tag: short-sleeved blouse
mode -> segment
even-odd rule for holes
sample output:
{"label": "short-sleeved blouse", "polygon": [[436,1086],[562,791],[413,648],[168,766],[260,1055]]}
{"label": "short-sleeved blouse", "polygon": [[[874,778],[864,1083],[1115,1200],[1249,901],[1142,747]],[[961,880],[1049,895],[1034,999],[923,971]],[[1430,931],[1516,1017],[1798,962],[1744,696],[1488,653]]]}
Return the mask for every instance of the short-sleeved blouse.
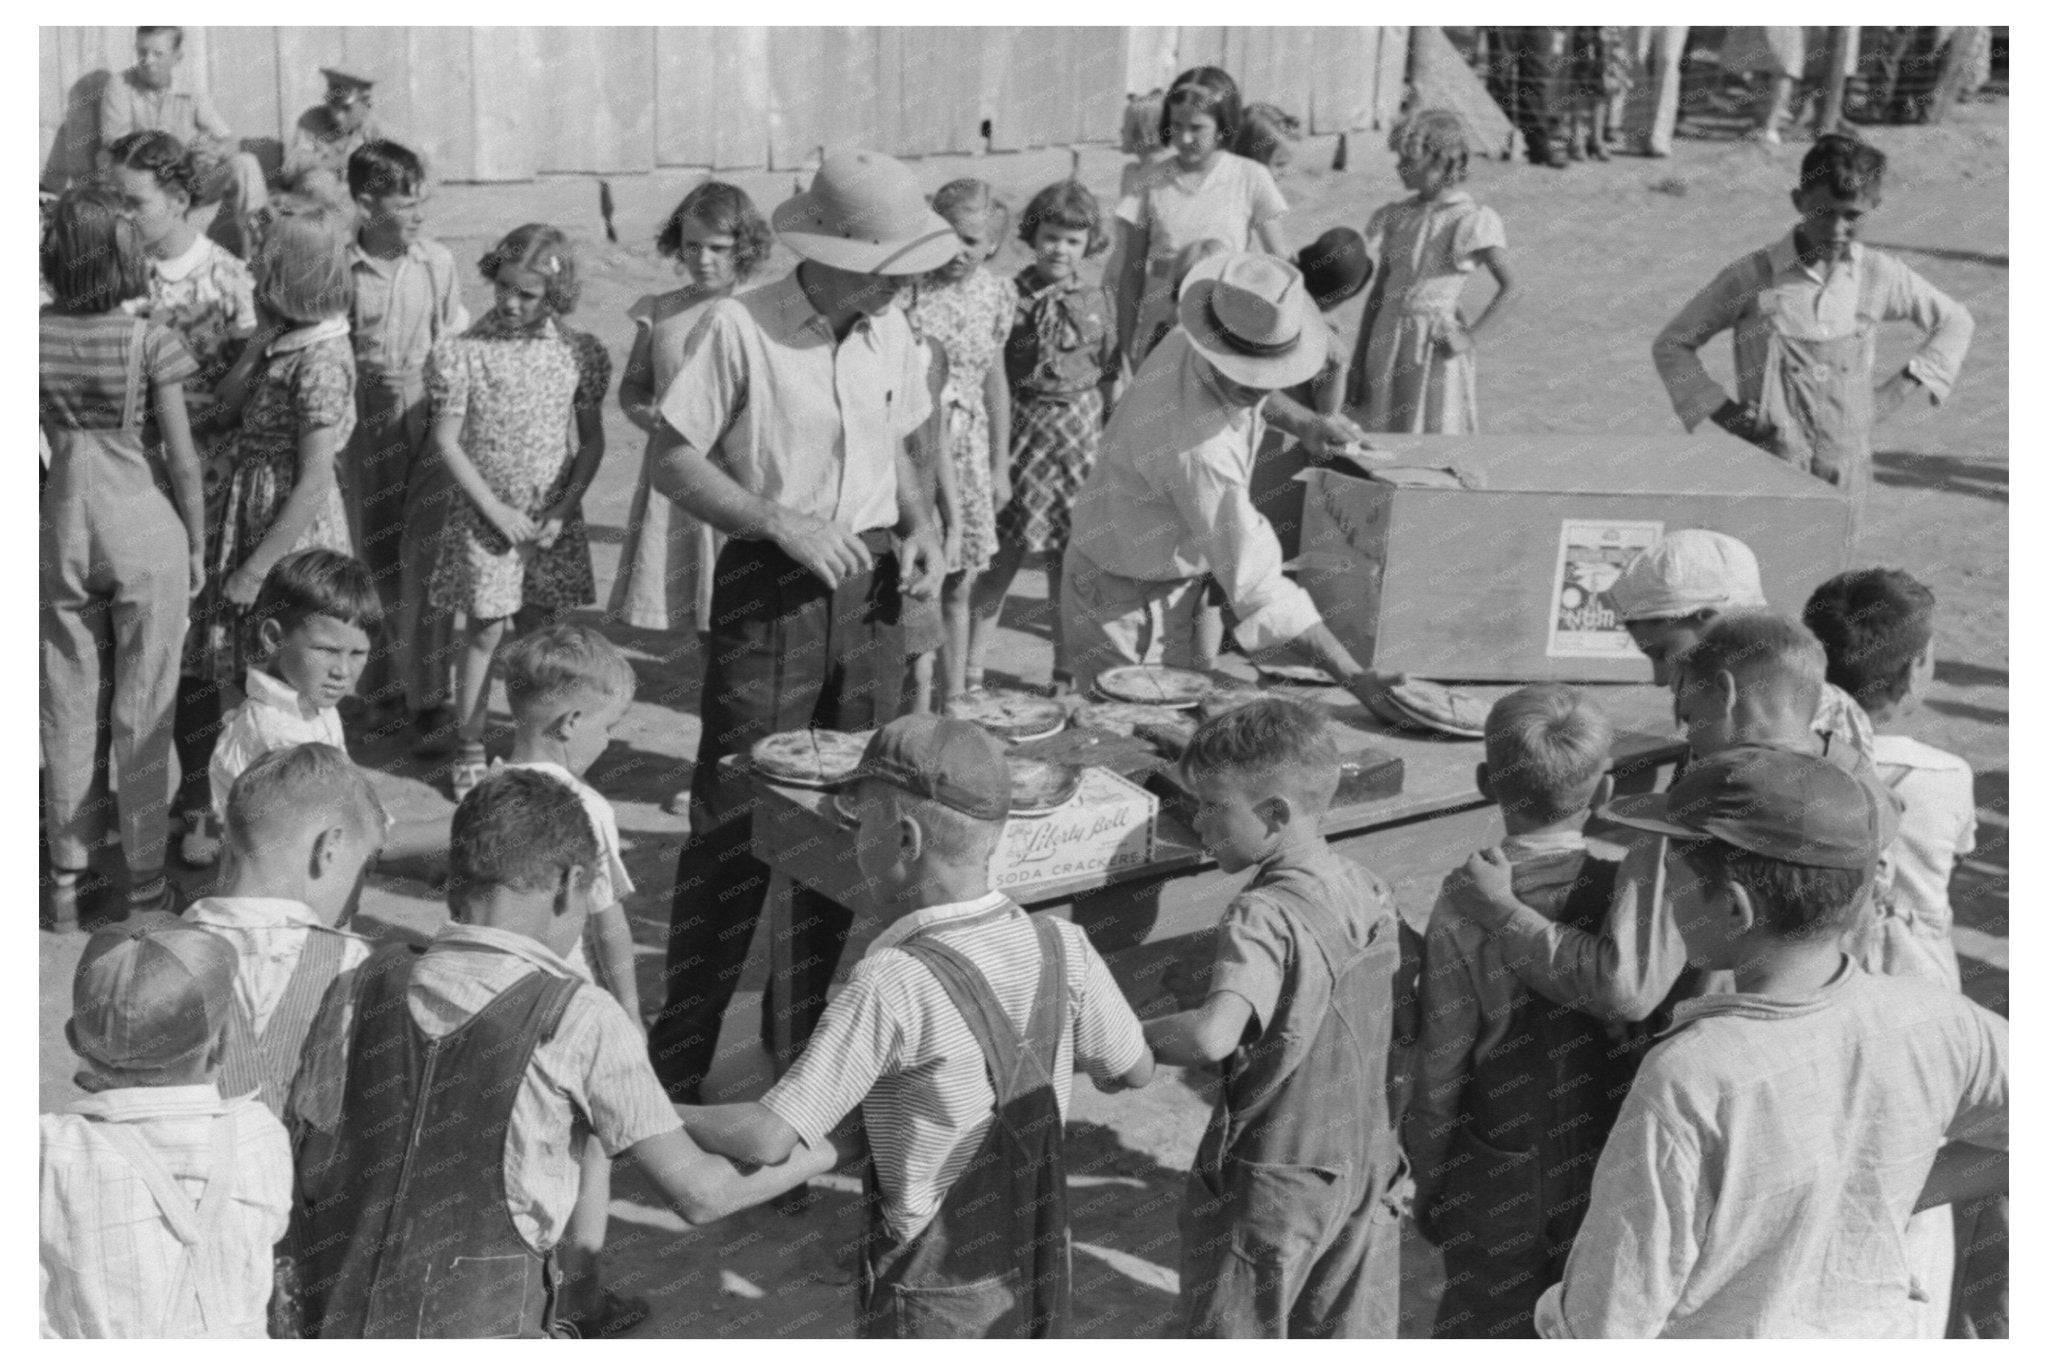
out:
{"label": "short-sleeved blouse", "polygon": [[[126,395],[128,343],[137,323],[126,314],[68,315],[45,311],[40,317],[40,358],[38,378],[41,423],[48,429],[111,430],[121,427]],[[140,416],[147,443],[156,440],[148,389],[189,382],[198,370],[193,355],[176,331],[152,321],[142,323],[140,370],[142,385]]]}

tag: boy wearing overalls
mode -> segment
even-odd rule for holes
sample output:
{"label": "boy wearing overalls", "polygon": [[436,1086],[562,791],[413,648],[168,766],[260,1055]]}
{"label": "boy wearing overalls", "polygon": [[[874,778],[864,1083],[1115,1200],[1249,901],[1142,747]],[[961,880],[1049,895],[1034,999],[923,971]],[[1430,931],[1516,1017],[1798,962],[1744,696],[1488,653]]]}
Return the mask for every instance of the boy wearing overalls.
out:
{"label": "boy wearing overalls", "polygon": [[[1689,432],[1708,420],[1847,492],[1851,502],[1852,533],[1860,531],[1871,482],[1871,428],[1919,393],[1935,405],[1947,400],[1974,331],[1970,313],[1897,259],[1857,242],[1864,221],[1880,204],[1886,158],[1880,150],[1846,134],[1819,137],[1804,157],[1792,202],[1802,217],[1788,236],[1731,264],[1680,311],[1653,344],[1653,358],[1678,414]],[[1901,371],[1873,390],[1877,324],[1911,319],[1927,336]],[[1737,397],[1731,398],[1706,372],[1696,353],[1714,336],[1733,329]]]}
{"label": "boy wearing overalls", "polygon": [[653,1072],[636,1029],[613,998],[579,977],[563,958],[583,935],[599,847],[578,794],[545,773],[513,769],[487,777],[455,811],[450,850],[452,922],[420,953],[398,944],[375,953],[322,1007],[291,1102],[300,1189],[292,1223],[304,1330],[321,1337],[535,1337],[553,1334],[559,1279],[553,1254],[578,1193],[582,1148],[594,1137],[611,1156],[631,1154],[672,1209],[697,1225],[776,1195],[829,1167],[835,1154],[825,1145],[743,1176],[690,1141]]}
{"label": "boy wearing overalls", "polygon": [[815,1145],[858,1103],[871,1147],[867,1236],[860,1270],[857,1330],[865,1338],[1046,1337],[1064,1335],[1071,1293],[1062,1131],[1075,1069],[1085,1069],[1100,1089],[1148,1084],[1153,1066],[1138,1021],[1082,930],[1068,922],[1032,916],[988,885],[987,866],[1008,815],[1011,785],[1001,747],[970,722],[923,714],[893,720],[871,739],[856,776],[858,865],[892,915],[825,1013],[800,1059],[759,1102],[682,1111],[693,1136],[708,1150],[747,1162],[781,1160],[802,1140]]}
{"label": "boy wearing overalls", "polygon": [[1321,836],[1320,821],[1336,791],[1340,761],[1325,720],[1298,703],[1267,697],[1219,716],[1200,726],[1183,754],[1183,772],[1198,800],[1195,829],[1223,872],[1257,869],[1220,924],[1208,996],[1203,1006],[1148,1022],[1146,1036],[1159,1060],[1187,1067],[1223,1063],[1223,1090],[1195,1158],[1180,1218],[1183,1327],[1193,1337],[1393,1338],[1399,1307],[1399,1221],[1394,1201],[1401,1159],[1389,1116],[1387,1086],[1394,976],[1400,954],[1391,895],[1377,877],[1336,853]]}

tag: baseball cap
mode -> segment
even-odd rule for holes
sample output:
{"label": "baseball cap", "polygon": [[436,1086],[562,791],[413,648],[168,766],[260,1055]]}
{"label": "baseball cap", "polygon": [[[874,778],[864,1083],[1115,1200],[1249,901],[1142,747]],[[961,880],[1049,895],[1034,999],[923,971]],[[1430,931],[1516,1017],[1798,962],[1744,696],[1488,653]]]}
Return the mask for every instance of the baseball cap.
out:
{"label": "baseball cap", "polygon": [[1707,530],[1683,529],[1671,532],[1630,561],[1608,594],[1624,621],[1683,617],[1701,610],[1725,611],[1766,606],[1756,555],[1746,544],[1728,535]]}
{"label": "baseball cap", "polygon": [[1824,757],[1762,745],[1738,745],[1698,760],[1666,793],[1617,799],[1602,809],[1602,817],[1627,827],[1686,840],[1713,839],[1768,858],[1818,867],[1852,869],[1872,866],[1897,833],[1898,819],[1893,803],[1880,800],[1867,784]]}
{"label": "baseball cap", "polygon": [[232,1009],[236,951],[225,939],[163,912],[149,912],[95,933],[85,947],[74,976],[73,1013],[66,1034],[78,1055],[105,1068],[128,1071],[158,1070],[189,1059],[210,1044]]}
{"label": "baseball cap", "polygon": [[931,714],[900,717],[883,726],[870,738],[852,779],[875,778],[979,820],[1004,820],[1010,815],[1011,787],[1008,764],[1001,746],[985,729],[969,721]]}

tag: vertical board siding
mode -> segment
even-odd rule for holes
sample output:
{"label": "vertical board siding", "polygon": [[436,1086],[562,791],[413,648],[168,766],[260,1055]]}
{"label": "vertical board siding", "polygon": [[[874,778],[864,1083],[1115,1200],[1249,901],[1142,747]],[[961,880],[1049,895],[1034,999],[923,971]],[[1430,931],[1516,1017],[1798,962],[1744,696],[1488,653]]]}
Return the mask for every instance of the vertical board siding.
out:
{"label": "vertical board siding", "polygon": [[[1276,102],[1318,134],[1386,124],[1398,110],[1407,63],[1407,28],[1309,27],[546,27],[318,27],[189,28],[181,78],[208,92],[237,135],[274,157],[325,89],[318,68],[339,65],[375,80],[379,121],[451,180],[525,180],[544,172],[627,173],[667,166],[804,170],[819,147],[869,146],[911,156],[981,151],[984,120],[996,151],[1117,140],[1125,91],[1143,93],[1196,65],[1221,65],[1236,77],[1247,99]],[[39,134],[46,179],[56,183],[90,172],[97,137],[97,92],[133,59],[132,27],[46,26],[39,30]]]}

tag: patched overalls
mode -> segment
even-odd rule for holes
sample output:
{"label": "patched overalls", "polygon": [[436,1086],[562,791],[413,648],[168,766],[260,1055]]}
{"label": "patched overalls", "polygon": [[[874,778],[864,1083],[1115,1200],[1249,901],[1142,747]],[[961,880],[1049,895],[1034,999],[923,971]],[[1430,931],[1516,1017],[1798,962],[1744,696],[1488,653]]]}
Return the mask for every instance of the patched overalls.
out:
{"label": "patched overalls", "polygon": [[[97,430],[44,421],[51,457],[40,505],[41,739],[46,766],[44,795],[51,865],[81,871],[118,820],[122,849],[132,872],[153,874],[161,869],[168,836],[173,708],[189,603],[188,538],[171,496],[160,456],[150,454],[143,350],[146,322],[135,318],[129,328],[120,426]],[[62,363],[60,333],[43,332],[44,363]],[[109,795],[111,772],[118,775],[119,802]]]}
{"label": "patched overalls", "polygon": [[[1876,275],[1867,268],[1861,273],[1855,328],[1845,336],[1805,336],[1786,311],[1775,307],[1768,289],[1757,304],[1772,325],[1756,414],[1774,430],[1765,447],[1788,463],[1842,489],[1850,499],[1852,542],[1860,534],[1872,479],[1873,376],[1878,310],[1871,295]],[[1771,275],[1767,253],[1759,251],[1755,262],[1766,279]]]}
{"label": "patched overalls", "polygon": [[516,1098],[535,1049],[553,1035],[579,982],[534,970],[451,1033],[432,1039],[415,1024],[405,996],[419,955],[402,945],[381,949],[361,969],[338,1131],[308,1136],[298,1154],[301,1194],[290,1236],[300,1265],[308,1334],[326,1337],[449,1338],[542,1337],[551,1324],[557,1284],[552,1255],[531,1248],[512,1220],[503,1178],[505,1140]]}
{"label": "patched overalls", "polygon": [[[1402,1163],[1387,1108],[1387,1075],[1398,946],[1396,917],[1377,880],[1331,851],[1322,862],[1271,868],[1244,893],[1282,901],[1300,930],[1287,966],[1287,988],[1256,1042],[1239,1049],[1225,1065],[1224,1091],[1196,1154],[1181,1212],[1181,1288],[1185,1331],[1193,1337],[1393,1338],[1399,1321],[1399,1220],[1391,1197]],[[1334,907],[1366,895],[1380,900],[1363,945],[1353,945]],[[1317,1009],[1302,983],[1311,972],[1328,978],[1327,1008]]]}
{"label": "patched overalls", "polygon": [[[1445,1288],[1432,1329],[1435,1338],[1534,1338],[1534,1309],[1543,1291],[1561,1280],[1570,1247],[1586,1212],[1595,1167],[1651,1035],[1639,1025],[1613,1030],[1602,1021],[1524,990],[1500,1042],[1473,1067],[1465,1087],[1442,1190],[1429,1212],[1444,1252]],[[1561,924],[1597,933],[1613,896],[1619,863],[1588,858],[1554,918]]]}
{"label": "patched overalls", "polygon": [[[886,1225],[871,1162],[868,1168],[868,1229],[861,1270],[858,1334],[874,1338],[1037,1338],[1063,1335],[1070,1306],[1071,1282],[1062,1121],[1052,1075],[1069,1012],[1065,946],[1050,922],[1035,919],[1042,964],[1027,1026],[1021,1037],[984,976],[967,957],[929,935],[915,936],[898,946],[934,974],[981,1046],[996,1099],[994,1118],[973,1158],[949,1188],[932,1221],[906,1243]],[[1020,912],[1006,901],[988,919]]]}

